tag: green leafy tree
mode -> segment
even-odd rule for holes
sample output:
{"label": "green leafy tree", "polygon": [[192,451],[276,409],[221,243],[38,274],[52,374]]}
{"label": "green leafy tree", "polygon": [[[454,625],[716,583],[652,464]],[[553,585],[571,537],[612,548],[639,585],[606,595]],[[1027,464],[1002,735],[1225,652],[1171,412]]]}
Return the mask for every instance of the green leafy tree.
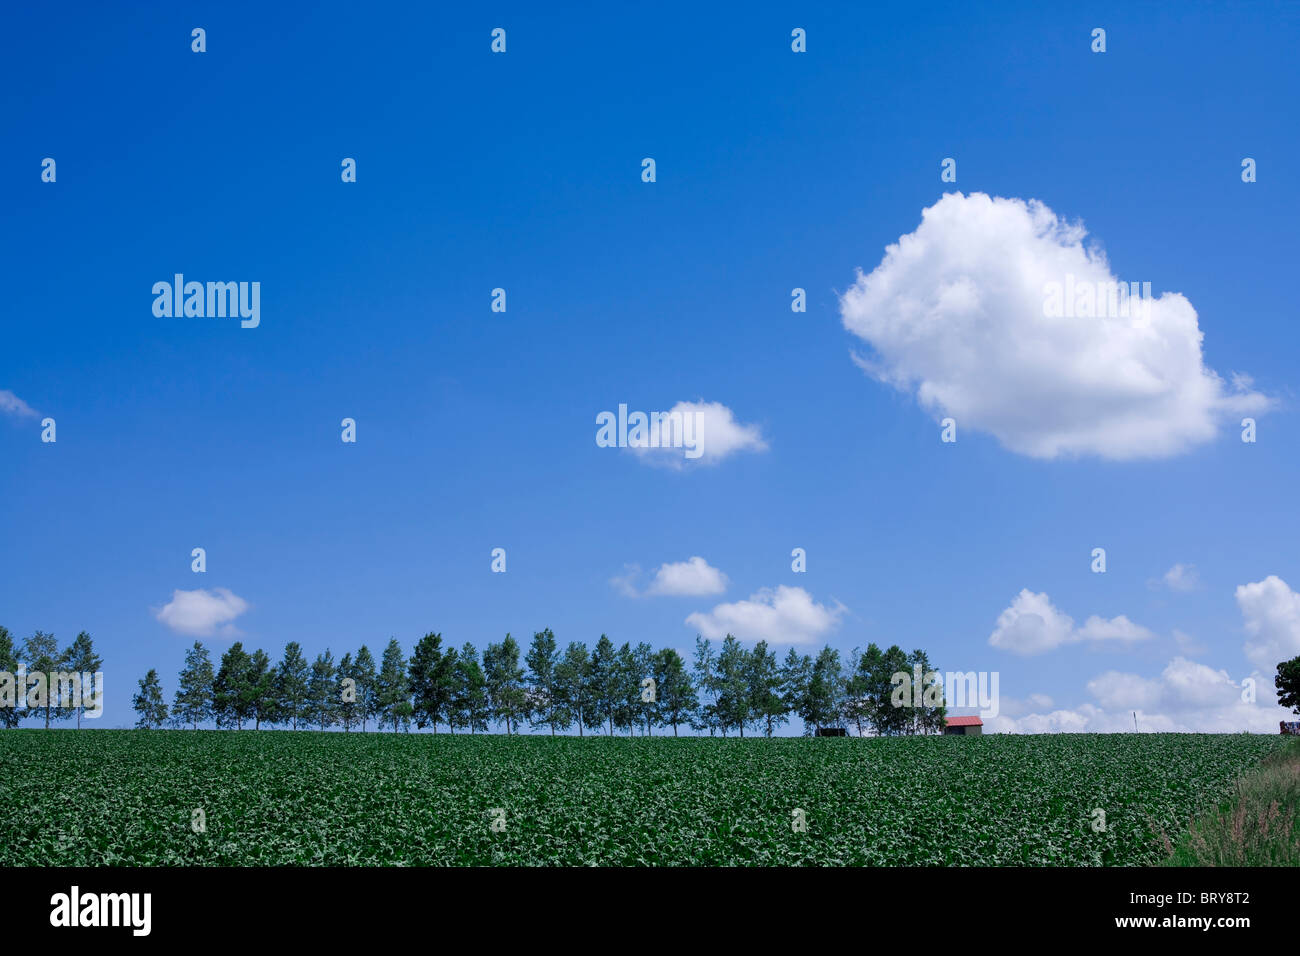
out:
{"label": "green leafy tree", "polygon": [[657,722],[662,726],[672,726],[674,737],[678,736],[679,724],[688,723],[699,707],[699,701],[685,664],[679,653],[675,649],[667,648],[654,653],[653,667],[656,684],[656,695],[655,712]]}
{"label": "green leafy tree", "polygon": [[809,698],[813,667],[812,659],[807,655],[800,655],[794,648],[790,648],[782,664],[780,672],[782,701],[787,713],[794,713],[804,721],[804,734],[808,736],[813,730],[810,720],[810,709]]}
{"label": "green leafy tree", "polygon": [[[634,714],[642,727],[645,736],[651,736],[656,707],[656,700],[652,699],[645,681],[654,678],[654,652],[646,642],[640,642],[632,649],[633,679],[635,687],[635,695],[633,699]],[[657,699],[657,683],[653,695]]]}
{"label": "green leafy tree", "polygon": [[369,718],[379,720],[379,712],[376,664],[372,654],[364,643],[356,655],[353,672],[353,676],[356,681],[357,702],[362,724],[362,731],[365,732]]}
{"label": "green leafy tree", "polygon": [[[946,709],[944,705],[942,682],[935,684],[931,675],[936,673],[923,649],[915,649],[907,656],[907,665],[913,676],[913,706],[909,708],[904,725],[904,734],[941,734],[945,726]],[[919,685],[915,679],[919,673],[920,677]]]}
{"label": "green leafy tree", "polygon": [[880,701],[876,716],[875,729],[879,736],[898,736],[906,733],[910,720],[909,708],[900,705],[901,695],[894,692],[902,687],[901,680],[895,679],[902,675],[912,676],[907,653],[895,644],[884,650],[871,683]]}
{"label": "green leafy tree", "polygon": [[747,657],[746,682],[749,699],[749,710],[755,720],[761,722],[767,737],[772,737],[775,728],[788,720],[788,713],[782,695],[782,678],[778,660],[774,652],[769,651],[766,641],[759,641]]}
{"label": "green leafy tree", "polygon": [[64,666],[70,671],[78,675],[78,683],[80,690],[80,701],[72,707],[76,714],[78,730],[80,729],[82,716],[90,697],[94,692],[93,674],[102,670],[103,662],[94,650],[92,638],[87,631],[81,631],[67,650],[64,657]]}
{"label": "green leafy tree", "polygon": [[213,686],[215,677],[209,652],[198,640],[186,653],[184,666],[179,676],[179,682],[172,707],[173,718],[181,724],[188,724],[196,730],[199,723],[212,719]]}
{"label": "green leafy tree", "polygon": [[527,681],[530,702],[527,709],[534,726],[549,726],[552,736],[556,733],[557,726],[560,722],[562,705],[556,674],[558,659],[557,640],[549,628],[534,634],[532,643],[525,657],[528,673]]}
{"label": "green leafy tree", "polygon": [[593,720],[588,720],[588,726],[602,726],[608,725],[609,733],[613,734],[616,685],[615,669],[617,652],[612,642],[606,635],[602,634],[591,655],[588,671],[588,682],[587,695]]}
{"label": "green leafy tree", "polygon": [[17,683],[18,656],[11,633],[7,628],[0,626],[0,673],[0,713],[0,728],[12,728],[18,725],[21,715],[17,707],[18,690]]}
{"label": "green leafy tree", "polygon": [[338,712],[336,690],[336,665],[330,650],[326,649],[323,653],[318,654],[312,665],[308,692],[309,706],[312,720],[317,723],[319,729],[323,731],[337,722]]}
{"label": "green leafy tree", "polygon": [[468,729],[473,733],[487,730],[490,711],[487,679],[483,669],[480,665],[478,652],[470,642],[463,645],[455,664],[452,695],[452,711],[456,716],[456,725]]}
{"label": "green leafy tree", "polygon": [[58,706],[58,690],[55,676],[61,668],[63,658],[54,636],[38,630],[24,642],[22,654],[30,677],[35,671],[41,677],[27,693],[27,706],[29,713],[43,715],[45,728],[49,728],[52,719],[60,719],[69,715]]}
{"label": "green leafy tree", "polygon": [[693,666],[696,687],[699,695],[700,705],[695,716],[695,729],[700,731],[707,730],[712,738],[721,727],[718,701],[719,687],[717,656],[709,640],[697,634]]}
{"label": "green leafy tree", "polygon": [[277,668],[276,695],[280,719],[291,725],[294,730],[298,730],[300,720],[310,720],[309,689],[311,670],[298,642],[290,641],[285,647],[281,662]]}
{"label": "green leafy tree", "polygon": [[635,655],[630,643],[625,642],[616,653],[612,670],[613,698],[613,726],[621,730],[626,730],[630,735],[638,719],[640,699],[640,685]]}
{"label": "green leafy tree", "polygon": [[412,710],[410,699],[411,695],[405,660],[400,645],[396,638],[392,638],[386,647],[382,657],[377,683],[377,701],[380,713],[386,721],[392,721],[394,733],[398,730],[401,723],[409,718]]}
{"label": "green leafy tree", "polygon": [[740,643],[732,634],[726,634],[719,654],[717,668],[718,692],[716,708],[725,737],[727,728],[736,727],[743,739],[745,728],[750,719],[751,696],[749,682],[749,656]]}
{"label": "green leafy tree", "polygon": [[588,676],[590,665],[590,657],[585,643],[574,641],[567,646],[563,656],[556,664],[555,677],[557,700],[557,722],[561,729],[567,730],[576,720],[579,736],[583,736],[584,725],[591,713],[587,700]]}
{"label": "green leafy tree", "polygon": [[213,712],[218,726],[242,729],[243,724],[251,715],[250,703],[253,697],[251,674],[252,662],[241,642],[235,641],[223,656],[213,683]]}
{"label": "green leafy tree", "polygon": [[501,644],[489,644],[483,655],[483,669],[487,682],[487,691],[494,719],[504,723],[508,735],[517,731],[517,722],[527,711],[527,698],[523,683],[524,671],[519,662],[519,645],[508,633]]}
{"label": "green leafy tree", "polygon": [[1280,662],[1275,680],[1275,686],[1278,692],[1278,702],[1281,706],[1290,708],[1300,715],[1300,655],[1290,660]]}
{"label": "green leafy tree", "polygon": [[338,718],[346,733],[356,721],[359,713],[354,674],[355,662],[350,652],[346,652],[340,660],[336,672],[335,696]]}
{"label": "green leafy tree", "polygon": [[133,698],[132,705],[138,716],[136,728],[155,729],[161,727],[167,720],[168,712],[159,678],[156,669],[150,669],[144,678],[139,681],[139,691]]}
{"label": "green leafy tree", "polygon": [[566,730],[577,722],[577,736],[582,736],[582,727],[586,721],[583,705],[586,697],[586,673],[591,665],[591,659],[582,641],[570,641],[563,655],[555,663],[555,721],[561,730]]}
{"label": "green leafy tree", "polygon": [[846,723],[855,727],[859,736],[863,736],[864,727],[870,723],[870,713],[867,694],[868,687],[863,671],[862,663],[864,656],[860,649],[856,648],[852,652],[847,670],[845,684],[845,696],[843,716]]}
{"label": "green leafy tree", "polygon": [[417,643],[409,662],[409,673],[414,721],[419,730],[431,724],[435,732],[446,707],[445,669],[443,663],[444,654],[441,649],[442,635],[430,632],[423,636]]}
{"label": "green leafy tree", "polygon": [[813,663],[812,676],[808,689],[808,718],[816,729],[839,725],[843,705],[844,685],[841,660],[838,651],[825,646]]}
{"label": "green leafy tree", "polygon": [[255,730],[259,729],[262,723],[274,724],[277,719],[278,711],[276,690],[277,676],[275,669],[265,651],[258,649],[250,657],[247,710],[255,724]]}
{"label": "green leafy tree", "polygon": [[438,674],[436,680],[441,701],[440,712],[450,731],[454,734],[460,718],[457,709],[462,695],[460,691],[463,674],[460,664],[460,653],[456,648],[450,647],[443,654],[439,664]]}

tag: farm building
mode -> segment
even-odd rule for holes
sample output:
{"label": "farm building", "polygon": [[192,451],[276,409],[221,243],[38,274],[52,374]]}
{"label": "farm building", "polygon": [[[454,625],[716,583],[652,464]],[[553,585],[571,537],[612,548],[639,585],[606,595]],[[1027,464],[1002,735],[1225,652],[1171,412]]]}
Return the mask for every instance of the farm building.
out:
{"label": "farm building", "polygon": [[982,719],[977,716],[959,716],[945,718],[945,726],[944,733],[948,735],[982,735]]}

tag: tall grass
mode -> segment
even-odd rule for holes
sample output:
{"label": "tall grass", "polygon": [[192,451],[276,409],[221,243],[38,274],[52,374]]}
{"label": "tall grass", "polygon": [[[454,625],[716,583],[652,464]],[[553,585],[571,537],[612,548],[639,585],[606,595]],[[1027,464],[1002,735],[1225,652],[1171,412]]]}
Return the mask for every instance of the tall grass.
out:
{"label": "tall grass", "polygon": [[1170,866],[1300,866],[1300,741],[1296,741],[1280,751],[1265,758],[1257,770],[1238,779],[1233,796],[1214,812],[1192,821],[1189,831],[1175,846],[1165,837]]}

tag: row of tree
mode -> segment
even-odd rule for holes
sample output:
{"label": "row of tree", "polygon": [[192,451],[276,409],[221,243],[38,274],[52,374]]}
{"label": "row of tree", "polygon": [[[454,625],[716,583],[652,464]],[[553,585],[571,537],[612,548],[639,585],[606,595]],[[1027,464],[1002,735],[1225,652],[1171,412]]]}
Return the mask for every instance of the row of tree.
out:
{"label": "row of tree", "polygon": [[[15,675],[21,663],[29,673],[38,672],[46,676],[60,672],[74,672],[78,674],[93,674],[102,670],[103,662],[95,651],[91,637],[87,632],[81,631],[68,647],[60,649],[55,636],[38,630],[17,647],[8,628],[0,626],[0,672]],[[76,717],[78,728],[87,702],[85,696],[74,706],[61,706],[47,684],[41,694],[29,697],[24,708],[0,704],[0,728],[15,727],[23,717],[31,716],[43,720],[47,729],[53,720]],[[82,687],[83,695],[90,689]]]}
{"label": "row of tree", "polygon": [[782,660],[762,641],[750,650],[729,634],[718,647],[699,636],[690,668],[673,648],[654,651],[646,643],[616,645],[604,634],[590,650],[584,642],[571,642],[561,651],[551,629],[536,632],[526,654],[511,635],[480,652],[471,644],[445,648],[441,634],[426,633],[407,660],[396,638],[389,641],[378,664],[366,645],[336,661],[328,649],[309,663],[297,641],[289,643],[277,664],[261,649],[248,653],[241,642],[233,643],[216,666],[200,641],[189,650],[170,709],[155,669],[141,679],[133,704],[142,727],[215,725],[234,728],[271,726],[367,729],[371,723],[384,728],[480,732],[494,725],[516,734],[523,724],[548,732],[652,734],[655,727],[721,734],[759,732],[770,736],[793,716],[800,718],[808,735],[829,727],[856,727],[859,734],[891,735],[942,732],[944,717],[943,701],[906,707],[895,706],[896,674],[932,670],[925,652],[871,646],[843,661],[839,652],[827,646],[814,657],[790,649]]}

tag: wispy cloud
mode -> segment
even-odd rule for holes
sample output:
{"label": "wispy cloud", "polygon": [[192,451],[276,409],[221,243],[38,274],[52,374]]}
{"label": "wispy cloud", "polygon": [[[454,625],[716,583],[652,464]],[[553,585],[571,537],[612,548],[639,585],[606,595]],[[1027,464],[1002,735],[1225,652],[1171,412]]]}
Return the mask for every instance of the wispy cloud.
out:
{"label": "wispy cloud", "polygon": [[0,412],[18,418],[39,417],[38,412],[10,390],[0,390]]}

